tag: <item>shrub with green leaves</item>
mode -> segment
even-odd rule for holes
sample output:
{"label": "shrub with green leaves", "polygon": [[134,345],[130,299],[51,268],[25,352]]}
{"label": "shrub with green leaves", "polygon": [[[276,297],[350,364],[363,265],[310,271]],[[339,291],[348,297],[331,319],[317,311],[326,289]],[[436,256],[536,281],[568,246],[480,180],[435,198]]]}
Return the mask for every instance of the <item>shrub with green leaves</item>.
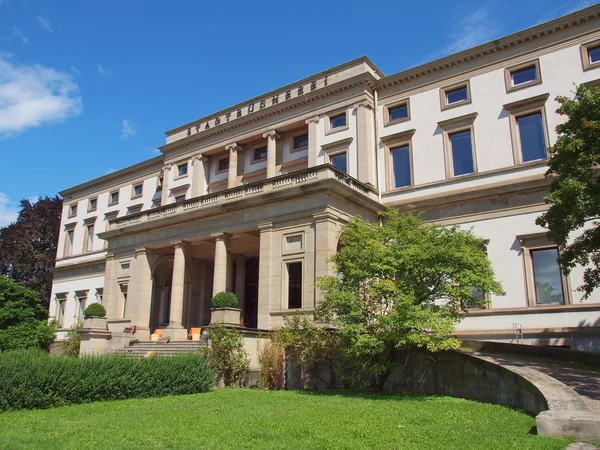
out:
{"label": "shrub with green leaves", "polygon": [[209,327],[206,336],[209,341],[209,346],[207,352],[210,359],[210,364],[217,373],[220,381],[226,386],[242,385],[245,376],[249,369],[250,360],[243,344],[243,336],[238,330],[218,324],[214,324]]}
{"label": "shrub with green leaves", "polygon": [[212,308],[236,308],[238,304],[238,300],[236,295],[231,292],[220,292],[213,297],[211,301]]}
{"label": "shrub with green leaves", "polygon": [[93,303],[89,305],[85,308],[84,314],[85,318],[98,317],[102,318],[106,316],[106,310],[103,305],[102,305],[98,303]]}
{"label": "shrub with green leaves", "polygon": [[0,353],[0,411],[23,409],[43,408],[99,401],[198,393],[205,392],[215,386],[216,378],[205,355],[199,352],[170,356],[158,356],[147,359],[136,359],[129,356],[115,354],[103,356],[83,356],[79,358],[71,358],[64,356],[50,356],[45,351],[32,349]]}

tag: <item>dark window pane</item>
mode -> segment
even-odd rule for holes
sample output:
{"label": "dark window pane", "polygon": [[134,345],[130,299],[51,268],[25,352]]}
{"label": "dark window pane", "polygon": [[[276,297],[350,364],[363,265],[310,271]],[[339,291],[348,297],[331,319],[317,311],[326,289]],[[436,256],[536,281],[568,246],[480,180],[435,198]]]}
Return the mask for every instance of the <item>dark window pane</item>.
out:
{"label": "dark window pane", "polygon": [[178,166],[178,175],[181,176],[187,174],[188,170],[187,164],[183,164],[183,165]]}
{"label": "dark window pane", "polygon": [[142,185],[138,185],[134,187],[134,191],[136,196],[138,195],[142,195]]}
{"label": "dark window pane", "polygon": [[542,117],[540,113],[535,113],[529,115],[518,117],[517,119],[521,148],[523,162],[533,161],[546,158],[546,148],[542,121]]}
{"label": "dark window pane", "polygon": [[186,200],[186,199],[185,195],[180,195],[182,196],[177,196],[175,199],[176,202],[182,202]]}
{"label": "dark window pane", "polygon": [[96,209],[97,207],[97,199],[92,199],[90,202],[90,209]]}
{"label": "dark window pane", "polygon": [[117,192],[115,192],[111,194],[111,202],[114,203],[118,203],[119,199],[119,193]]}
{"label": "dark window pane", "polygon": [[229,168],[229,158],[225,158],[218,161],[218,170],[225,170]]}
{"label": "dark window pane", "polygon": [[408,105],[406,104],[402,104],[389,109],[389,120],[392,121],[394,120],[408,117]]}
{"label": "dark window pane", "polygon": [[334,155],[330,157],[330,163],[335,167],[344,172],[347,172],[347,162],[346,153],[341,153],[343,154]]}
{"label": "dark window pane", "polygon": [[547,248],[549,249],[531,250],[536,299],[536,304],[564,304],[563,290],[560,267],[557,261],[558,253],[557,248]]}
{"label": "dark window pane", "polygon": [[453,175],[458,176],[473,173],[474,169],[472,148],[471,135],[471,131],[467,130],[466,131],[458,132],[450,135],[451,148],[453,167]]}
{"label": "dark window pane", "polygon": [[304,135],[294,137],[294,149],[300,148],[308,146],[308,134],[304,134]]}
{"label": "dark window pane", "polygon": [[298,308],[302,308],[302,263],[298,262],[299,263],[292,263],[288,264],[288,309]]}
{"label": "dark window pane", "polygon": [[450,91],[446,91],[446,94],[447,104],[451,104],[466,100],[468,99],[468,95],[466,86],[464,86]]}
{"label": "dark window pane", "polygon": [[596,46],[598,47],[588,48],[588,55],[590,64],[600,62],[600,46]]}
{"label": "dark window pane", "polygon": [[512,81],[514,86],[515,86],[537,80],[537,73],[536,66],[532,66],[511,72]]}
{"label": "dark window pane", "polygon": [[267,147],[261,147],[263,148],[258,148],[254,150],[254,159],[255,161],[265,159],[267,158]]}
{"label": "dark window pane", "polygon": [[410,186],[411,182],[410,157],[410,153],[409,146],[402,146],[391,150],[392,162],[392,184],[394,188]]}
{"label": "dark window pane", "polygon": [[72,205],[71,208],[71,215],[76,215],[77,213],[77,205]]}
{"label": "dark window pane", "polygon": [[342,127],[346,126],[346,114],[344,113],[330,118],[330,123],[331,129]]}

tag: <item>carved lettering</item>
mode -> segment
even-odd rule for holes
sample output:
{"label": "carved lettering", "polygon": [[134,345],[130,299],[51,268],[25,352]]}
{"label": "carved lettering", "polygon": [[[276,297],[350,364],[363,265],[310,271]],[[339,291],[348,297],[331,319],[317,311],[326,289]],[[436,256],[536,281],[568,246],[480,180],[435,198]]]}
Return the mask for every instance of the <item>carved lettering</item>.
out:
{"label": "carved lettering", "polygon": [[220,117],[216,117],[218,118],[215,118],[215,126],[221,125],[220,124]]}
{"label": "carved lettering", "polygon": [[242,111],[243,110],[239,109],[237,111],[236,117],[238,118],[242,117]]}
{"label": "carved lettering", "polygon": [[299,86],[297,90],[297,94],[298,96],[303,95],[303,86]]}
{"label": "carved lettering", "polygon": [[325,87],[328,86],[328,80],[326,76],[324,80],[324,85]]}
{"label": "carved lettering", "polygon": [[278,104],[278,95],[274,95],[272,99],[272,105]]}
{"label": "carved lettering", "polygon": [[191,133],[191,128],[188,128],[187,131],[187,132],[188,137]]}
{"label": "carved lettering", "polygon": [[260,103],[259,109],[261,110],[265,108],[266,106],[266,101],[264,100],[263,99]]}
{"label": "carved lettering", "polygon": [[200,130],[200,124],[196,125],[195,130],[196,128],[196,132],[197,134]]}
{"label": "carved lettering", "polygon": [[317,89],[317,83],[316,81],[312,81],[310,85],[310,88],[312,92],[314,90]]}
{"label": "carved lettering", "polygon": [[226,116],[227,123],[229,121],[231,116],[231,112],[227,112],[229,113],[226,113],[225,118]]}
{"label": "carved lettering", "polygon": [[250,104],[248,106],[248,113],[250,113],[254,112],[254,103]]}
{"label": "carved lettering", "polygon": [[287,90],[289,91],[286,91],[285,98],[287,100],[291,98],[291,90]]}
{"label": "carved lettering", "polygon": [[210,128],[208,120],[205,126],[205,130],[208,130]]}

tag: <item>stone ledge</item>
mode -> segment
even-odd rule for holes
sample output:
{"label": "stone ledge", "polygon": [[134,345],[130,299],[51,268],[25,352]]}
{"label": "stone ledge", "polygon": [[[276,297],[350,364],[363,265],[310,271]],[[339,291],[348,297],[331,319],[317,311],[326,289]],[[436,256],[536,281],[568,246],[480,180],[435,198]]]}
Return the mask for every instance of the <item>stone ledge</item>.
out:
{"label": "stone ledge", "polygon": [[536,417],[537,434],[558,437],[566,437],[571,436],[581,441],[587,442],[600,440],[600,414],[589,411],[571,411],[550,410],[541,412]]}

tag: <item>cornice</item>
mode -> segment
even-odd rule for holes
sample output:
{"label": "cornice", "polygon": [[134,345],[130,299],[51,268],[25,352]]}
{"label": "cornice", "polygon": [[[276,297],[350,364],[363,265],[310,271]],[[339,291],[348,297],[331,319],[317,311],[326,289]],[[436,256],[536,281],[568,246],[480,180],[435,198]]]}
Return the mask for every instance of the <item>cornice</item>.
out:
{"label": "cornice", "polygon": [[590,7],[539,25],[478,46],[398,73],[376,81],[376,89],[380,90],[411,81],[490,55],[500,53],[519,45],[561,32],[566,29],[572,28],[591,21],[596,20],[600,17],[600,4]]}

